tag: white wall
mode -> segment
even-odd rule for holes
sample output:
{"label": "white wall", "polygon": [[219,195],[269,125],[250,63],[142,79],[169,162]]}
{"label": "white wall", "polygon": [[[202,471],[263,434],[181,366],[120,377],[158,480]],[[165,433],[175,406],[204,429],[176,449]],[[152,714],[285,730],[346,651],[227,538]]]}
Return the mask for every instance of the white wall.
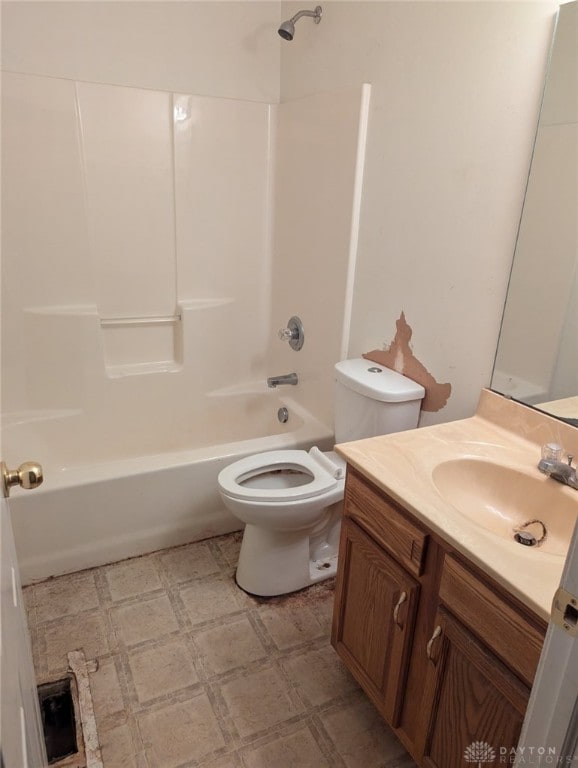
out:
{"label": "white wall", "polygon": [[[395,321],[403,309],[413,330],[413,352],[439,381],[450,381],[454,390],[448,404],[440,413],[422,416],[422,423],[439,422],[472,415],[481,388],[489,383],[537,119],[556,3],[500,2],[325,2],[323,18],[319,26],[301,20],[294,41],[281,47],[281,101],[368,81],[373,85],[349,355],[357,355],[392,341],[395,331]],[[282,17],[291,16],[300,4],[282,3]]]}
{"label": "white wall", "polygon": [[[355,257],[355,223],[360,202],[355,197],[356,181],[365,150],[367,104],[369,100],[369,88],[356,87],[331,93],[324,93],[279,105],[275,171],[274,219],[271,339],[268,358],[274,375],[296,371],[301,382],[297,392],[302,403],[326,423],[333,424],[333,365],[340,359],[343,333],[349,322],[347,302],[350,257]],[[276,330],[284,327],[292,315],[300,316],[305,330],[305,344],[297,353],[276,337]]]}
{"label": "white wall", "polygon": [[[277,105],[82,82],[44,76],[3,73],[3,216],[7,224],[2,233],[3,321],[3,412],[15,423],[50,421],[50,428],[68,430],[64,462],[122,456],[218,441],[220,423],[206,424],[215,393],[266,390],[266,377],[297,370],[302,386],[289,392],[327,424],[332,424],[332,366],[341,354],[355,203],[359,146],[364,146],[367,88],[358,87]],[[306,325],[306,347],[298,356],[277,338],[275,331],[297,312]]]}
{"label": "white wall", "polygon": [[270,106],[264,103],[186,95],[109,85],[80,83],[52,77],[3,73],[2,260],[2,312],[3,412],[19,413],[18,419],[64,419],[77,433],[69,449],[108,447],[111,455],[124,455],[131,447],[121,448],[129,434],[143,453],[166,449],[191,432],[191,442],[213,439],[197,426],[203,422],[209,391],[256,378],[265,386],[264,354],[269,341],[270,279],[269,203],[270,195]]}
{"label": "white wall", "polygon": [[468,415],[474,410],[480,388],[489,382],[540,99],[555,2],[333,2],[326,0],[320,26],[301,19],[294,42],[285,44],[273,33],[278,23],[301,7],[299,3],[255,2],[138,2],[2,3],[3,66],[6,70],[93,82],[269,102],[290,100],[370,82],[373,86],[349,354],[356,355],[391,341],[401,309],[414,331],[412,343],[417,356],[439,381],[451,381],[454,391],[446,408],[423,421],[442,421]]}
{"label": "white wall", "polygon": [[161,90],[277,103],[279,94],[279,39],[275,33],[279,18],[279,4],[276,0],[231,2],[197,1],[185,2],[123,2],[102,0],[85,2],[2,2],[2,67],[9,71],[92,82],[132,86]]}
{"label": "white wall", "polygon": [[[79,436],[92,431],[96,443],[125,409],[127,400],[156,415],[168,435],[172,429],[167,409],[179,401],[191,420],[203,409],[201,394],[231,382],[231,368],[239,380],[254,377],[264,382],[263,351],[268,343],[270,291],[269,193],[270,107],[279,97],[279,2],[2,2],[3,134],[4,229],[3,236],[3,407],[8,410],[45,412],[78,422]],[[105,318],[179,314],[178,324],[100,326]],[[132,434],[139,434],[141,420],[133,407]],[[257,329],[252,333],[239,344],[239,327]]]}

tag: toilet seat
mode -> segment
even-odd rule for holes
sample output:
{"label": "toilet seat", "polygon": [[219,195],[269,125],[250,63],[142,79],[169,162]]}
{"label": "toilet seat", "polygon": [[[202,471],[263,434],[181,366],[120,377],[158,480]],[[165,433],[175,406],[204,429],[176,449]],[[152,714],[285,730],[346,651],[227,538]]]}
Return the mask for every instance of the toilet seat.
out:
{"label": "toilet seat", "polygon": [[[289,502],[317,497],[336,488],[339,483],[343,484],[343,480],[335,477],[304,450],[279,450],[252,455],[235,462],[222,470],[219,476],[219,484],[222,492],[235,499],[263,502]],[[285,469],[293,470],[310,476],[310,481],[294,487],[264,488],[244,487],[242,483],[256,476]]]}

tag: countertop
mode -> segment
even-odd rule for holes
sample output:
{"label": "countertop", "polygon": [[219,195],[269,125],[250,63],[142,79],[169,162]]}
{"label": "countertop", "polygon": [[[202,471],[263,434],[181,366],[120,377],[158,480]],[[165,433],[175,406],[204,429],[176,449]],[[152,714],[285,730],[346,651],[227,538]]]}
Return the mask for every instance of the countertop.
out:
{"label": "countertop", "polygon": [[[570,453],[578,454],[578,429],[487,390],[483,390],[476,415],[468,419],[337,445],[335,450],[374,484],[407,509],[417,518],[494,579],[543,619],[549,620],[553,596],[558,588],[565,560],[564,556],[549,554],[537,548],[524,547],[512,540],[499,537],[466,518],[441,496],[432,479],[432,472],[436,464],[459,457],[487,459],[528,473],[535,473],[537,479],[546,483],[555,483],[537,470],[541,445],[547,442],[559,442]],[[578,491],[556,483],[556,493],[567,495],[576,502],[578,515]]]}
{"label": "countertop", "polygon": [[563,418],[578,418],[578,396],[573,396],[565,398],[537,404],[536,407],[556,416]]}

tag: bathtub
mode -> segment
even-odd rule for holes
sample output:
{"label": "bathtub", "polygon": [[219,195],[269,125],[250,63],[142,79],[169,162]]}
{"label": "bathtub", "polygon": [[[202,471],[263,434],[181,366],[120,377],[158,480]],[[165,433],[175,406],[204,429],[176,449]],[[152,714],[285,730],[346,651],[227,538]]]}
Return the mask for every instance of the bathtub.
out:
{"label": "bathtub", "polygon": [[[44,484],[34,491],[12,490],[10,502],[17,549],[23,582],[27,584],[46,578],[237,530],[241,525],[222,505],[217,488],[217,475],[223,467],[244,456],[263,451],[287,448],[332,447],[333,432],[294,400],[271,391],[205,399],[194,431],[187,429],[187,418],[147,428],[146,418],[133,425],[109,424],[105,413],[98,423],[89,424],[81,411],[31,411],[4,415],[2,429],[4,459],[11,465],[26,460],[40,461],[44,470]],[[289,410],[289,420],[281,424],[276,413],[283,406]]]}

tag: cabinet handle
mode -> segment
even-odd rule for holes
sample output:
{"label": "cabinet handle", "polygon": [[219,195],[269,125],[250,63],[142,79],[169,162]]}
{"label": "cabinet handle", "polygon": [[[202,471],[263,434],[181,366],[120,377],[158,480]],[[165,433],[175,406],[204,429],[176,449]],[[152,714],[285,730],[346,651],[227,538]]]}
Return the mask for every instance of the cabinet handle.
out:
{"label": "cabinet handle", "polygon": [[407,593],[403,590],[394,609],[393,616],[394,621],[397,626],[402,627],[398,619],[399,615],[399,611],[401,606],[407,599]]}
{"label": "cabinet handle", "polygon": [[442,628],[438,625],[435,629],[427,645],[426,650],[427,658],[431,660],[432,658],[432,648],[435,641],[442,633]]}

